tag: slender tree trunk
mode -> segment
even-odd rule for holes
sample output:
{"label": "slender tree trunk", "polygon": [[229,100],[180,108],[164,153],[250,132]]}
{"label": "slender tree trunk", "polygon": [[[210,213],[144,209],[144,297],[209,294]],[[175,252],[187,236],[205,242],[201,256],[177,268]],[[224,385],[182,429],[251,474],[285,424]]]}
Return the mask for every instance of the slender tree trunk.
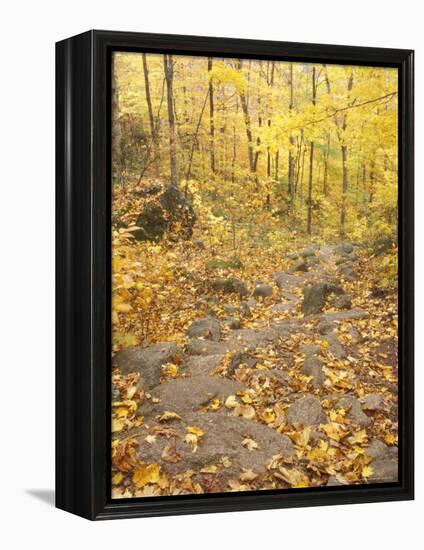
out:
{"label": "slender tree trunk", "polygon": [[112,83],[111,81],[112,93],[112,172],[113,180],[120,183],[123,183],[122,166],[122,158],[121,143],[122,135],[119,114],[119,97],[116,79],[116,65],[114,60],[114,56],[112,56]]}
{"label": "slender tree trunk", "polygon": [[[312,232],[312,199],[313,177],[313,164],[314,146],[314,142],[315,141],[311,140],[310,145],[310,154],[309,175],[308,194],[307,227],[307,232],[310,236]],[[312,105],[315,106],[316,104],[316,70],[314,65],[312,71]]]}
{"label": "slender tree trunk", "polygon": [[[267,69],[268,73],[269,72],[270,64],[271,63],[271,67],[270,74],[268,81],[268,84],[272,89],[274,85],[275,61],[269,62],[268,62]],[[270,178],[271,176],[271,158],[270,149],[268,146],[267,151],[267,177]],[[269,128],[271,126],[272,122],[270,116],[267,123]]]}
{"label": "slender tree trunk", "polygon": [[[251,126],[251,121],[248,107],[248,103],[246,95],[243,91],[239,93],[241,106],[243,112],[245,124],[246,134],[248,147],[248,151],[249,169],[252,174],[255,172],[254,157],[253,144],[253,136]],[[238,60],[237,68],[241,73],[242,67],[242,60]]]}
{"label": "slender tree trunk", "polygon": [[313,178],[313,163],[314,147],[314,143],[312,140],[310,143],[310,148],[309,171],[308,194],[307,224],[307,232],[310,236],[312,233],[312,200]]}
{"label": "slender tree trunk", "polygon": [[306,147],[304,147],[302,155],[302,163],[300,179],[300,191],[299,195],[300,199],[300,207],[304,206],[303,205],[303,194],[304,174],[304,170],[306,151]]}
{"label": "slender tree trunk", "polygon": [[[289,138],[290,146],[288,156],[288,193],[289,199],[291,206],[293,203],[293,197],[294,175],[294,161],[292,152],[292,148],[294,144],[294,138],[291,134]],[[293,64],[291,63],[289,68],[290,82],[290,93],[289,108],[289,112],[291,112],[293,108]]]}
{"label": "slender tree trunk", "polygon": [[[348,187],[348,170],[347,166],[348,150],[347,146],[345,142],[345,138],[344,134],[346,130],[347,126],[347,116],[345,112],[342,121],[342,132],[340,138],[341,143],[342,165],[342,198],[341,202],[340,225],[340,236],[344,237],[345,233],[346,211],[346,203]],[[353,85],[353,74],[351,74],[349,78],[347,87],[348,95],[352,89]]]}
{"label": "slender tree trunk", "polygon": [[[210,146],[210,160],[211,170],[214,175],[216,173],[215,158],[215,134],[214,111],[214,88],[212,80],[211,75],[209,75],[209,124]],[[213,58],[209,57],[208,60],[208,72],[211,73],[213,66]]]}
{"label": "slender tree trunk", "polygon": [[329,160],[330,142],[330,133],[328,133],[327,140],[327,146],[325,154],[324,164],[323,185],[323,192],[324,196],[328,196],[328,164]]}
{"label": "slender tree trunk", "polygon": [[167,87],[167,100],[168,112],[169,134],[170,165],[171,179],[171,186],[178,187],[177,155],[176,152],[175,125],[173,90],[173,60],[172,55],[164,54],[164,70]]}
{"label": "slender tree trunk", "polygon": [[279,175],[279,151],[278,149],[275,155],[275,180],[278,181]]}
{"label": "slender tree trunk", "polygon": [[144,76],[146,100],[148,108],[149,119],[151,134],[151,138],[153,145],[155,161],[155,173],[158,178],[160,174],[159,151],[158,140],[156,127],[153,110],[151,98],[149,79],[149,74],[147,62],[146,53],[142,53],[142,58]]}

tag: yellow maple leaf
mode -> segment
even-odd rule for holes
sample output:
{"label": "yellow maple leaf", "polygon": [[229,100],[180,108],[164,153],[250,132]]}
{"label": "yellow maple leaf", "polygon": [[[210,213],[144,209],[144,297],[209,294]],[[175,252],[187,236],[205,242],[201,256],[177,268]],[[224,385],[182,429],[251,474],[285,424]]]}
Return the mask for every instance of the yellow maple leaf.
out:
{"label": "yellow maple leaf", "polygon": [[373,470],[372,467],[368,466],[364,466],[362,469],[362,477],[366,479],[369,477],[373,474]]}
{"label": "yellow maple leaf", "polygon": [[196,426],[187,426],[186,429],[187,432],[195,435],[196,437],[201,438],[204,434],[204,433],[201,428],[200,428]]}
{"label": "yellow maple leaf", "polygon": [[132,477],[132,481],[137,488],[141,488],[150,483],[157,483],[160,478],[160,466],[154,463],[147,466],[141,465],[136,469]]}

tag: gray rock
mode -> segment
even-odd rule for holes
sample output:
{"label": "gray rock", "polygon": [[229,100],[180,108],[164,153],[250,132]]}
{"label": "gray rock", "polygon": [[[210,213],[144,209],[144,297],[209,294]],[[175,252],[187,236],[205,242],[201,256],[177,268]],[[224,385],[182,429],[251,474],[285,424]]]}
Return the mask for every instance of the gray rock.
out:
{"label": "gray rock", "polygon": [[347,295],[341,295],[339,296],[334,296],[334,300],[333,298],[330,303],[331,307],[333,307],[337,309],[346,310],[350,310],[352,306],[351,296]]}
{"label": "gray rock", "polygon": [[255,297],[260,297],[264,298],[272,296],[273,292],[273,288],[269,285],[265,284],[260,284],[254,288],[253,295]]}
{"label": "gray rock", "polygon": [[353,246],[351,243],[347,242],[343,243],[341,243],[335,247],[335,251],[341,254],[350,254],[352,251],[353,253]]}
{"label": "gray rock", "polygon": [[[237,479],[244,469],[251,470],[260,475],[267,472],[267,465],[273,455],[280,454],[290,458],[294,453],[294,446],[288,437],[277,432],[264,424],[240,417],[230,416],[221,411],[199,414],[187,413],[181,421],[173,422],[173,427],[179,435],[174,439],[175,448],[181,459],[175,463],[163,462],[162,456],[164,448],[169,442],[168,438],[158,435],[153,445],[146,442],[144,438],[140,438],[139,450],[139,457],[143,462],[160,464],[163,470],[173,475],[189,470],[197,472],[202,468],[209,465],[218,465],[218,471],[215,475],[217,483],[221,483],[221,491],[227,490],[226,483],[229,479]],[[204,433],[203,437],[199,440],[196,452],[192,452],[192,448],[184,440],[187,425],[193,425],[199,427]],[[241,444],[247,436],[257,443],[258,447],[251,451]],[[223,456],[229,458],[229,467],[219,465]],[[210,474],[199,474],[202,476]]]}
{"label": "gray rock", "polygon": [[256,373],[263,377],[268,378],[275,382],[277,382],[284,385],[288,382],[289,378],[285,373],[278,369],[269,369],[271,370],[262,371],[258,371],[257,369]]}
{"label": "gray rock", "polygon": [[112,361],[113,367],[119,368],[123,374],[127,374],[131,372],[136,372],[140,373],[140,385],[144,388],[150,388],[160,384],[161,370],[162,365],[172,361],[176,357],[183,357],[182,350],[174,343],[160,343],[146,348],[138,347],[128,348],[119,352],[114,356]]}
{"label": "gray rock", "polygon": [[307,248],[302,251],[301,250],[300,256],[305,259],[311,257],[315,256],[315,250],[311,247],[309,248]]}
{"label": "gray rock", "polygon": [[328,321],[324,320],[323,320],[318,323],[317,327],[316,327],[319,334],[321,335],[325,335],[333,331],[335,327],[334,328],[334,324]]}
{"label": "gray rock", "polygon": [[337,285],[330,283],[322,283],[313,283],[305,287],[303,292],[304,296],[302,304],[302,312],[306,315],[320,313],[325,305],[327,297],[332,293],[339,294],[343,294],[344,292],[342,288]]}
{"label": "gray rock", "polygon": [[194,246],[200,249],[205,249],[205,245],[203,240],[193,240],[192,242]]}
{"label": "gray rock", "polygon": [[276,272],[273,276],[280,290],[285,291],[289,291],[293,289],[298,287],[300,282],[301,282],[300,278],[295,275],[288,273],[280,272]]}
{"label": "gray rock", "polygon": [[347,263],[339,266],[339,272],[345,280],[354,281],[357,277],[357,273],[355,269],[350,263],[348,265]]}
{"label": "gray rock", "polygon": [[382,395],[377,393],[373,393],[375,394],[370,394],[366,396],[365,397],[362,401],[362,409],[364,410],[373,411],[380,410],[384,408],[384,399]]}
{"label": "gray rock", "polygon": [[196,217],[193,206],[188,196],[178,188],[171,185],[167,185],[161,194],[156,193],[158,198],[154,201],[145,203],[142,211],[138,217],[136,222],[137,230],[132,232],[135,239],[143,241],[155,241],[161,239],[168,230],[174,228],[178,223],[179,229],[178,238],[187,239],[191,238]]}
{"label": "gray rock", "polygon": [[225,322],[229,329],[230,328],[232,330],[239,329],[241,328],[241,324],[240,320],[234,317],[228,317]]}
{"label": "gray rock", "polygon": [[299,351],[307,356],[312,356],[320,353],[320,346],[303,344],[299,346]]}
{"label": "gray rock", "polygon": [[287,253],[286,256],[288,259],[295,260],[299,258],[299,255],[296,253]]}
{"label": "gray rock", "polygon": [[216,342],[209,340],[193,339],[188,342],[187,347],[187,352],[191,355],[219,355],[224,354],[230,351],[236,351],[242,348],[241,344],[233,341],[229,342]]}
{"label": "gray rock", "polygon": [[302,261],[295,264],[290,268],[290,272],[307,272],[308,270],[308,264],[304,261]]}
{"label": "gray rock", "polygon": [[360,426],[368,426],[372,424],[372,419],[365,414],[362,409],[359,400],[350,396],[346,396],[341,398],[337,401],[337,406],[345,409],[347,413],[347,417],[351,419],[354,423]]}
{"label": "gray rock", "polygon": [[321,387],[324,382],[326,378],[324,374],[321,360],[318,357],[312,356],[306,358],[302,367],[300,370],[301,373],[307,376],[312,376],[312,381],[314,388]]}
{"label": "gray rock", "polygon": [[352,319],[352,320],[363,319],[369,317],[369,313],[364,310],[358,309],[353,309],[344,311],[336,312],[327,312],[322,316],[322,320],[330,322],[334,321],[339,322]]}
{"label": "gray rock", "polygon": [[368,445],[364,449],[366,454],[374,460],[386,458],[390,455],[390,451],[388,446],[383,442],[379,440],[373,439],[375,440],[370,441]]}
{"label": "gray rock", "polygon": [[302,424],[305,426],[314,425],[318,425],[322,423],[326,423],[327,419],[320,402],[316,397],[310,396],[305,396],[294,402],[288,409],[286,418],[287,424]]}
{"label": "gray rock", "polygon": [[295,310],[296,308],[296,303],[290,302],[292,303],[281,304],[283,303],[275,304],[270,310],[277,314]]}
{"label": "gray rock", "polygon": [[247,301],[246,303],[249,308],[254,308],[257,304],[256,300],[252,297],[250,297]]}
{"label": "gray rock", "polygon": [[198,411],[212,400],[215,399],[225,400],[229,395],[234,395],[239,391],[244,389],[243,385],[236,381],[214,376],[197,376],[199,377],[171,379],[166,381],[155,388],[152,392],[153,398],[159,399],[159,403],[154,403],[151,410],[150,415],[159,415],[167,411],[175,412],[182,415],[187,412],[193,412]]}
{"label": "gray rock", "polygon": [[398,481],[398,464],[397,460],[383,459],[374,460],[370,465],[373,471],[372,475],[368,479],[369,482],[378,483],[383,483],[394,482]]}
{"label": "gray rock", "polygon": [[235,277],[230,278],[216,279],[211,281],[211,286],[213,290],[224,293],[229,294],[233,293],[241,296],[245,296],[249,294],[247,287],[245,283],[239,279]]}
{"label": "gray rock", "polygon": [[223,308],[228,315],[233,315],[237,313],[238,312],[238,308],[237,308],[231,304],[224,304]]}
{"label": "gray rock", "polygon": [[224,357],[224,355],[207,355],[206,356],[198,355],[189,357],[183,366],[184,372],[189,373],[192,377],[199,376],[206,376],[211,375],[212,371],[214,370]]}
{"label": "gray rock", "polygon": [[240,367],[240,366],[244,366],[248,368],[254,368],[259,361],[253,356],[246,352],[236,352],[232,357],[228,369],[228,374],[233,375],[236,369]]}
{"label": "gray rock", "polygon": [[196,320],[190,325],[187,331],[188,337],[193,339],[196,338],[203,338],[215,341],[219,341],[221,332],[220,324],[218,320],[213,317],[209,316],[202,319]]}
{"label": "gray rock", "polygon": [[331,332],[322,337],[322,340],[328,342],[329,350],[335,358],[340,359],[344,359],[347,355],[345,350],[334,332]]}

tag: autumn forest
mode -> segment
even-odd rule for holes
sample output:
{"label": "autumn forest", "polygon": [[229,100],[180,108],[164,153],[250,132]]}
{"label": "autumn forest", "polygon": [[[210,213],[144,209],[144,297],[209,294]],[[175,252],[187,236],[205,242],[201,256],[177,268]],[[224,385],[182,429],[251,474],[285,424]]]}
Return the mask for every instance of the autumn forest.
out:
{"label": "autumn forest", "polygon": [[111,80],[112,130],[112,497],[123,498],[391,482],[397,480],[397,256],[398,174],[398,76],[397,69],[278,61],[118,52],[113,55]]}

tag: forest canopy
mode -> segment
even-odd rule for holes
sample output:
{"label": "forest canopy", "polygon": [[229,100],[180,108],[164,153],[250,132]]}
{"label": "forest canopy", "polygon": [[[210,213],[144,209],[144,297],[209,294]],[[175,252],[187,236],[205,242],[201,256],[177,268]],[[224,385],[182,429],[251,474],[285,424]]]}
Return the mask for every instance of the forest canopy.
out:
{"label": "forest canopy", "polygon": [[396,237],[398,152],[397,69],[376,67],[325,65],[268,61],[125,53],[115,53],[114,60],[113,180],[117,185],[130,186],[150,178],[160,178],[189,190],[210,220],[220,219],[231,227],[237,241],[246,237],[246,219],[262,227],[255,235],[268,241],[285,240],[284,228],[326,238],[346,235],[355,240],[371,240]]}

